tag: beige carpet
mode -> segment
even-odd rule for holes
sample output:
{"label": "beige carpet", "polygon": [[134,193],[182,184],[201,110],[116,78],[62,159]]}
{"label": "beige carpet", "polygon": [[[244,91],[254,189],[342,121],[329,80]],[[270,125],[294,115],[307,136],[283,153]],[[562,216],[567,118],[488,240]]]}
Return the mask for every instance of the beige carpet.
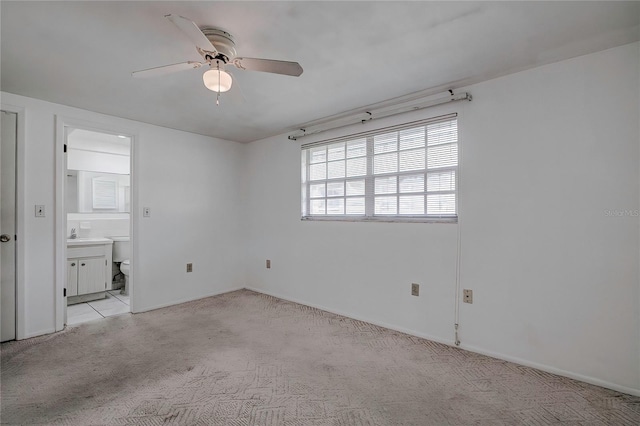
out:
{"label": "beige carpet", "polygon": [[3,424],[120,425],[316,425],[499,425],[510,424],[640,425],[640,398],[631,396],[395,332],[365,323],[248,291],[239,291],[142,314],[107,318],[71,328],[55,335],[2,344],[1,375],[1,420]]}

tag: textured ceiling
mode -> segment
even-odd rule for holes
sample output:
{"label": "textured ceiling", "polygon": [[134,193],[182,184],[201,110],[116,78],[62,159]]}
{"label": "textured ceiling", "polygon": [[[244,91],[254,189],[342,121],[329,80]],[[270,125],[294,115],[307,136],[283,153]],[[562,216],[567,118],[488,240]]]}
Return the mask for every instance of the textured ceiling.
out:
{"label": "textured ceiling", "polygon": [[[131,2],[17,2],[1,1],[1,90],[9,92],[144,122],[245,143],[287,131],[314,120],[417,91],[458,87],[520,70],[636,41],[639,37],[640,2],[180,2],[149,1]],[[234,35],[239,56],[299,61],[305,71],[299,78],[232,69],[235,84],[216,107],[215,94],[204,87],[201,78],[204,68],[148,79],[132,79],[131,71],[189,60],[201,60],[191,42],[163,17],[170,12],[191,18],[200,26],[218,26]]]}

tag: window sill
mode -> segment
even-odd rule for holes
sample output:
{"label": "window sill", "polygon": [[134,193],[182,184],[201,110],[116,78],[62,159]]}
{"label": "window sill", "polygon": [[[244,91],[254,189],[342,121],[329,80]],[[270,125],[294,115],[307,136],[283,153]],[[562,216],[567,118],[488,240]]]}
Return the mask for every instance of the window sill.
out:
{"label": "window sill", "polygon": [[326,221],[349,222],[388,222],[411,223],[435,223],[454,224],[458,223],[458,217],[417,217],[413,216],[401,217],[393,216],[395,217],[383,216],[370,217],[356,216],[303,216],[300,221]]}

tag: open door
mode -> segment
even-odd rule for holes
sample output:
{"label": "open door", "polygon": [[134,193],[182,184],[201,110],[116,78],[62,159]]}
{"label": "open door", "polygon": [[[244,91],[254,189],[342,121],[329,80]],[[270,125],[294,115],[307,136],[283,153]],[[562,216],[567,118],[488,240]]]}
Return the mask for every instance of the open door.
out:
{"label": "open door", "polygon": [[17,113],[1,111],[0,166],[0,302],[0,341],[4,342],[16,339],[16,206],[16,157],[17,135]]}

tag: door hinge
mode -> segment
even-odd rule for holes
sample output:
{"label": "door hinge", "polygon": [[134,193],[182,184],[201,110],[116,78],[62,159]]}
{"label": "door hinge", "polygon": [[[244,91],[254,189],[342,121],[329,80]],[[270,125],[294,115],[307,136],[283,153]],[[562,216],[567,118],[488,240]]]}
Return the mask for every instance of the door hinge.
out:
{"label": "door hinge", "polygon": [[65,287],[63,290],[63,297],[66,297],[67,295],[67,290]]}
{"label": "door hinge", "polygon": [[66,153],[67,153],[67,144],[64,144],[63,148],[63,152]]}

